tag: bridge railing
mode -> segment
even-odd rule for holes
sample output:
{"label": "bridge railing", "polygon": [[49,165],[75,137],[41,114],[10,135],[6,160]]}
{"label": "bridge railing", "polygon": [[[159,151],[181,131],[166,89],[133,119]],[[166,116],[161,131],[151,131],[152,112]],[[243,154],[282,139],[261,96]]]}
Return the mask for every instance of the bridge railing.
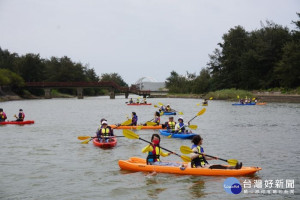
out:
{"label": "bridge railing", "polygon": [[104,87],[113,88],[121,92],[128,92],[140,95],[150,95],[151,90],[141,90],[139,89],[134,85],[129,88],[130,87],[122,87],[117,84],[117,83],[110,81],[101,81],[97,82],[26,82],[25,85],[27,87],[32,87],[47,88],[51,87],[55,88],[60,87],[60,88],[67,87],[91,87]]}

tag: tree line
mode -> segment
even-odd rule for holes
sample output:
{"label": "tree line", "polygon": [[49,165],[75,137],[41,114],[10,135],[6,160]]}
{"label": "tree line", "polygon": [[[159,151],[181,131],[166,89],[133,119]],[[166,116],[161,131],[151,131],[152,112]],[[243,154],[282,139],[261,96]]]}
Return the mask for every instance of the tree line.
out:
{"label": "tree line", "polygon": [[[7,50],[3,50],[0,46],[0,86],[4,87],[8,87],[15,92],[22,95],[24,82],[88,82],[109,81],[113,81],[117,83],[121,86],[127,86],[121,76],[116,73],[103,73],[100,78],[96,73],[94,69],[80,63],[73,62],[69,57],[65,56],[60,58],[52,57],[49,59],[42,59],[39,54],[33,54],[31,53],[21,56],[15,53],[11,53]],[[105,92],[98,88],[88,88],[84,91],[86,95],[97,95],[102,94]],[[75,94],[77,92],[73,89],[60,89],[60,92],[71,94]],[[29,89],[31,93],[38,95],[42,95],[43,91],[39,89]]]}
{"label": "tree line", "polygon": [[[223,40],[209,57],[209,61],[206,68],[202,69],[199,75],[187,72],[186,75],[180,75],[176,72],[172,71],[170,76],[166,80],[166,85],[171,93],[205,93],[218,90],[231,88],[249,90],[255,90],[275,88],[286,88],[290,89],[300,87],[300,21],[292,22],[296,26],[296,30],[291,31],[287,28],[266,20],[265,24],[261,22],[262,27],[260,29],[248,32],[241,26],[236,26],[223,35]],[[296,14],[300,17],[300,13]]]}

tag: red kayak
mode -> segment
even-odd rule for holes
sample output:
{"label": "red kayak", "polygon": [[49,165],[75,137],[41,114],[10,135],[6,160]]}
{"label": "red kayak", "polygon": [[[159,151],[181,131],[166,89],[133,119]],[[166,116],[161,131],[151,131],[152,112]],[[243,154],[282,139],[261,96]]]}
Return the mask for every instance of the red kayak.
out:
{"label": "red kayak", "polygon": [[98,147],[103,148],[114,148],[112,147],[116,146],[117,142],[117,138],[116,137],[112,137],[111,139],[110,137],[111,141],[107,142],[99,142],[98,138],[94,138],[93,140],[93,144]]}
{"label": "red kayak", "polygon": [[25,121],[10,121],[0,122],[0,125],[12,124],[19,125],[29,124],[33,124],[35,122],[32,120],[29,120]]}
{"label": "red kayak", "polygon": [[152,103],[129,103],[131,104],[128,103],[127,105],[133,105],[137,106],[142,105],[152,105]]}

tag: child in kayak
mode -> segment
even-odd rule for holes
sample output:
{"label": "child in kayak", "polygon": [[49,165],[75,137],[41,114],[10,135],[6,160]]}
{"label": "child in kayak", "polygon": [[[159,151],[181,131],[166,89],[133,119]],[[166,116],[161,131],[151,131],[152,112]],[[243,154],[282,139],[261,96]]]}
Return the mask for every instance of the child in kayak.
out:
{"label": "child in kayak", "polygon": [[162,104],[159,109],[159,112],[165,112],[166,110],[164,106]]}
{"label": "child in kayak", "polygon": [[[180,133],[178,134],[183,133],[189,133],[187,132],[189,131],[184,128],[190,125],[190,123],[187,124],[189,125],[184,124],[183,122],[183,118],[181,117],[180,116],[178,120],[179,124],[178,122],[175,126],[175,133]],[[190,132],[191,134],[191,131]]]}
{"label": "child in kayak", "polygon": [[0,122],[4,122],[7,118],[7,115],[6,117],[5,111],[4,113],[2,108],[0,108]]}
{"label": "child in kayak", "polygon": [[[201,168],[220,169],[241,169],[242,165],[242,163],[241,162],[236,164],[236,166],[232,166],[216,165],[211,165],[206,161],[208,160],[212,160],[216,158],[214,158],[206,157],[204,153],[204,149],[201,147],[203,140],[204,139],[199,136],[201,135],[197,135],[193,137],[192,142],[193,144],[191,148],[194,153],[191,153],[190,155],[192,160],[191,163],[191,167],[194,168]],[[199,154],[200,153],[202,154]]]}
{"label": "child in kayak", "polygon": [[142,149],[142,153],[148,153],[148,155],[146,159],[148,165],[166,165],[166,163],[162,163],[160,160],[160,156],[161,156],[165,157],[170,155],[171,154],[170,152],[168,153],[163,152],[160,147],[160,136],[157,134],[153,134],[151,138],[151,144],[147,145],[146,147]]}
{"label": "child in kayak", "polygon": [[165,107],[166,112],[171,112],[172,110],[169,104],[167,104],[166,109]]}
{"label": "child in kayak", "polygon": [[128,126],[137,126],[138,117],[135,112],[132,112],[132,123]]}
{"label": "child in kayak", "polygon": [[19,113],[18,116],[16,115],[13,116],[17,118],[16,121],[24,121],[25,115],[22,109],[19,109]]}
{"label": "child in kayak", "polygon": [[134,103],[132,98],[130,98],[129,103],[129,104],[133,104]]}
{"label": "child in kayak", "polygon": [[165,122],[165,124],[163,128],[166,127],[168,132],[172,133],[176,132],[175,131],[176,122],[174,122],[174,118],[175,117],[171,116],[170,115],[169,120],[168,122]]}
{"label": "child in kayak", "polygon": [[160,112],[156,111],[154,117],[154,121],[156,124],[157,125],[161,124],[160,123]]}
{"label": "child in kayak", "polygon": [[113,130],[110,126],[109,127],[107,121],[103,120],[101,124],[103,125],[98,129],[97,133],[97,137],[100,142],[108,142],[113,135],[114,137]]}

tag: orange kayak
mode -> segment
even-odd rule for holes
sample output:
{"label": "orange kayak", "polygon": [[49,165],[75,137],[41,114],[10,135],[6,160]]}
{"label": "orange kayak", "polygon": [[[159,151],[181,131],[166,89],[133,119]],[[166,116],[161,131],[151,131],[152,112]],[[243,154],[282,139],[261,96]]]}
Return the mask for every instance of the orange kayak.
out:
{"label": "orange kayak", "polygon": [[142,126],[144,125],[136,126],[122,126],[122,125],[117,127],[117,125],[109,125],[111,128],[116,129],[165,129],[161,127],[163,126],[162,125],[152,126]]}
{"label": "orange kayak", "polygon": [[[118,164],[119,164],[120,168],[124,170],[134,171],[149,172],[168,173],[186,175],[212,176],[239,176],[250,175],[255,173],[260,170],[262,169],[258,167],[243,167],[240,169],[220,169],[198,168],[186,168],[183,170],[178,166],[167,166],[151,165],[147,165],[145,159],[134,157],[132,157],[128,160],[119,160]],[[178,162],[177,165],[182,164],[182,162]],[[188,163],[183,163],[186,164]]]}
{"label": "orange kayak", "polygon": [[256,105],[266,105],[268,103],[264,102],[260,102],[262,103],[256,103]]}

